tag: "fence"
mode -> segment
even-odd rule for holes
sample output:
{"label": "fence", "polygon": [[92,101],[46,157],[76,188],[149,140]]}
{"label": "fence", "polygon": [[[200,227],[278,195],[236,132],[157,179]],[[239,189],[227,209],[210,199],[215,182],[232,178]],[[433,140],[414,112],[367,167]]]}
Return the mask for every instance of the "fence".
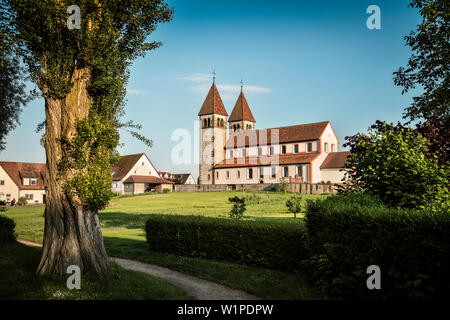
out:
{"label": "fence", "polygon": [[[240,190],[257,191],[276,191],[278,188],[278,184],[245,184],[227,185],[223,184],[211,185],[200,185],[197,184],[193,185],[174,185],[174,192],[214,192],[235,190],[240,191]],[[292,192],[304,194],[313,194],[336,193],[336,188],[334,185],[318,184],[312,184],[290,183],[288,191]]]}

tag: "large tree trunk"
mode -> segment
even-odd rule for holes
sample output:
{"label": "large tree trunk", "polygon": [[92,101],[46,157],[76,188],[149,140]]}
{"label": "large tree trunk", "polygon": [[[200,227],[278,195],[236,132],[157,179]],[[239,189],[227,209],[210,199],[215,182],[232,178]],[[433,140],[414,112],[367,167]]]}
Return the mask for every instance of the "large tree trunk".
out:
{"label": "large tree trunk", "polygon": [[107,273],[109,261],[105,250],[97,212],[90,210],[88,206],[83,204],[77,196],[68,198],[64,192],[64,184],[75,175],[71,168],[61,172],[58,168],[58,164],[62,158],[68,159],[63,144],[64,139],[72,140],[76,131],[75,125],[77,119],[83,119],[88,116],[92,101],[87,92],[87,85],[90,75],[89,69],[76,69],[72,76],[74,85],[69,94],[64,99],[57,99],[47,95],[44,88],[46,119],[45,146],[47,161],[47,172],[45,180],[46,201],[43,252],[37,272],[40,275],[65,275],[68,266],[73,265],[79,266],[81,270],[89,271],[99,275]]}

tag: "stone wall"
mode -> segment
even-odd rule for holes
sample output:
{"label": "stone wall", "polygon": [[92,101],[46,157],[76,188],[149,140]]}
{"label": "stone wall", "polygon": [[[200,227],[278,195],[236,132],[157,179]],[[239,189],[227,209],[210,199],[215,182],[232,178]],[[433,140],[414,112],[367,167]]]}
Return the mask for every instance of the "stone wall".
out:
{"label": "stone wall", "polygon": [[[223,184],[211,185],[174,185],[174,192],[209,192],[228,191],[235,190],[239,191],[243,190],[254,191],[276,191],[278,187],[278,184],[266,184],[245,184],[227,185]],[[335,186],[331,185],[315,184],[304,184],[291,183],[289,186],[289,191],[292,192],[304,194],[313,194],[336,193]]]}

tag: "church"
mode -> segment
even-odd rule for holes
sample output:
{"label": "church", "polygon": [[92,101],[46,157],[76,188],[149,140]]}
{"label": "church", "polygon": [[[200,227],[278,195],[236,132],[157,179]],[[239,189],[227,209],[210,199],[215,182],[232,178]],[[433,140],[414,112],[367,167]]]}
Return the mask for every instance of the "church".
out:
{"label": "church", "polygon": [[318,183],[322,182],[341,183],[344,176],[343,167],[350,152],[339,152],[339,142],[330,122],[326,121],[264,129],[255,129],[256,121],[247,102],[242,88],[229,118],[214,80],[212,85],[198,114],[200,122],[200,147],[199,184],[225,184],[229,185],[265,183],[279,183],[282,178],[291,183]]}

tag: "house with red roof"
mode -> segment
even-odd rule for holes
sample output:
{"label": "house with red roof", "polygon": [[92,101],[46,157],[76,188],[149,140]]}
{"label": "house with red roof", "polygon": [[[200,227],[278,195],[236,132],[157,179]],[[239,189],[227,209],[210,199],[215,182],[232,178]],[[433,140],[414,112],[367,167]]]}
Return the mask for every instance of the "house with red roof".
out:
{"label": "house with red roof", "polygon": [[112,169],[112,191],[121,194],[136,194],[153,191],[160,192],[168,188],[171,192],[174,183],[169,180],[161,178],[155,167],[145,153],[138,153],[140,154],[125,155],[120,157],[119,162]]}
{"label": "house with red roof", "polygon": [[10,202],[14,199],[17,201],[20,197],[24,197],[29,204],[41,204],[45,202],[45,194],[44,181],[46,169],[46,164],[40,163],[30,163],[18,162],[0,161],[0,201]]}
{"label": "house with red roof", "polygon": [[326,121],[264,129],[255,129],[255,120],[241,86],[241,91],[229,117],[214,81],[198,114],[200,122],[200,151],[199,184],[225,184],[230,185],[264,183],[277,183],[284,177],[288,182],[305,183],[315,183],[322,182],[341,183],[344,176],[343,167],[350,152],[339,152],[339,142],[330,122]]}

